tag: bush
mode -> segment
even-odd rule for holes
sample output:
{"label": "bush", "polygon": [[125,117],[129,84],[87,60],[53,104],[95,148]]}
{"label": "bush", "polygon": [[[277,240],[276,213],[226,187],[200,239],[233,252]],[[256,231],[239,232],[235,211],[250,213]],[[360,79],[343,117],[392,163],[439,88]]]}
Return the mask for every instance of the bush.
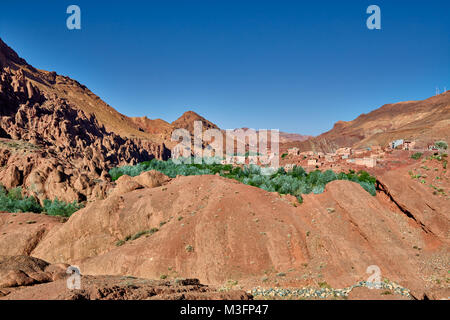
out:
{"label": "bush", "polygon": [[448,146],[447,142],[445,141],[437,141],[436,140],[435,145],[437,148],[447,150]]}
{"label": "bush", "polygon": [[48,215],[70,217],[75,212],[84,207],[75,201],[72,203],[67,203],[56,199],[52,201],[45,199],[43,208],[34,197],[24,197],[22,194],[22,187],[13,188],[8,191],[0,184],[0,211],[10,212],[14,213],[19,212],[28,212],[39,213],[46,212]]}
{"label": "bush", "polygon": [[22,188],[13,188],[8,192],[4,187],[0,185],[0,211],[11,212],[28,212],[39,213],[42,211],[42,207],[39,204],[34,197],[22,197]]}
{"label": "bush", "polygon": [[54,216],[58,216],[69,217],[75,212],[79,210],[84,207],[82,204],[79,204],[75,201],[71,203],[67,203],[63,201],[59,201],[56,197],[56,199],[52,201],[48,200],[49,199],[44,200],[44,204],[43,211],[44,211],[49,215]]}
{"label": "bush", "polygon": [[424,153],[416,152],[418,153],[413,153],[415,154],[411,155],[411,158],[417,160],[421,158],[423,154]]}

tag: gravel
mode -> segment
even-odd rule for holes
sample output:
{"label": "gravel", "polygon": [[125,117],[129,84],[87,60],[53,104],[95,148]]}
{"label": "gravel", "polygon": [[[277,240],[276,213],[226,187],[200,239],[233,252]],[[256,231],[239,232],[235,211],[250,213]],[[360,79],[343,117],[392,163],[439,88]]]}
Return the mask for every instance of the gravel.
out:
{"label": "gravel", "polygon": [[[375,284],[373,283],[362,281],[354,285],[342,289],[326,288],[318,288],[308,287],[292,289],[284,288],[265,288],[257,287],[247,292],[251,294],[255,297],[271,297],[294,298],[322,298],[322,299],[334,297],[347,297],[350,292],[355,288],[362,287],[372,288]],[[411,299],[410,290],[390,281],[378,283],[377,289],[383,289],[393,291],[393,293],[405,296]]]}

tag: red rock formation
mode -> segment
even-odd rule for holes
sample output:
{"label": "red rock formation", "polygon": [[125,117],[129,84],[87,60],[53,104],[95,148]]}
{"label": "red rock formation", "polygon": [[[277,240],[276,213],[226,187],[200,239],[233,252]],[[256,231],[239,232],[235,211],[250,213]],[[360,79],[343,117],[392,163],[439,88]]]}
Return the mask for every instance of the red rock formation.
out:
{"label": "red rock formation", "polygon": [[295,145],[303,151],[313,150],[317,151],[332,152],[341,147],[349,147],[353,146],[357,148],[375,145],[381,145],[386,146],[391,141],[398,139],[408,139],[415,140],[422,144],[426,145],[437,140],[450,140],[450,90],[437,96],[421,101],[411,101],[389,104],[383,106],[367,114],[363,114],[351,121],[346,122],[342,121],[338,121],[331,130],[308,140]]}
{"label": "red rock formation", "polygon": [[[162,159],[167,158],[169,152],[163,144],[154,143],[150,140],[137,137],[123,137],[106,129],[105,125],[99,122],[95,113],[88,113],[73,100],[60,96],[58,91],[52,90],[50,85],[42,87],[42,83],[61,81],[73,81],[52,73],[40,72],[30,66],[0,40],[0,138],[6,138],[0,146],[0,183],[9,188],[23,185],[25,194],[37,196],[41,200],[45,198],[53,199],[57,197],[61,200],[70,201],[82,201],[93,198],[103,197],[108,186],[107,170],[118,165],[133,164],[154,158]],[[82,85],[78,85],[72,89],[75,95],[84,96],[75,91]],[[107,108],[98,103],[99,108]],[[124,126],[128,123],[124,119]]]}

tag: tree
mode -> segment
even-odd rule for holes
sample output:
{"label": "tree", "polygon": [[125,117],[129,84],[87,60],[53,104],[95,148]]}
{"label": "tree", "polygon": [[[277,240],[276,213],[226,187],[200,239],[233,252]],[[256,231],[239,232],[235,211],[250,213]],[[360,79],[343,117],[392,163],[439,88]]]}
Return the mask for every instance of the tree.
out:
{"label": "tree", "polygon": [[436,140],[435,145],[438,149],[442,149],[447,150],[448,146],[447,142],[445,141],[437,141]]}

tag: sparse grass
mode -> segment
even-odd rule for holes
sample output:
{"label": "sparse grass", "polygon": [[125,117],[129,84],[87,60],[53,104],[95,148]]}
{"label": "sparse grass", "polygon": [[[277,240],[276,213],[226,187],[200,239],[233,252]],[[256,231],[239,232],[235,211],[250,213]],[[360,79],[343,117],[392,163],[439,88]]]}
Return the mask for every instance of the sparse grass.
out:
{"label": "sparse grass", "polygon": [[28,142],[20,140],[19,140],[0,139],[0,147],[16,151],[31,151],[38,150],[41,148],[40,147]]}
{"label": "sparse grass", "polygon": [[125,244],[127,242],[124,240],[119,240],[116,242],[116,246],[121,246]]}
{"label": "sparse grass", "polygon": [[413,159],[417,160],[421,158],[423,154],[424,153],[416,152],[418,153],[414,153],[411,157]]}
{"label": "sparse grass", "polygon": [[324,281],[325,282],[319,282],[318,284],[320,288],[325,288],[332,289],[332,288],[328,283]]}
{"label": "sparse grass", "polygon": [[153,234],[159,231],[159,229],[157,228],[152,228],[152,229],[140,231],[133,235],[129,235],[123,239],[116,242],[116,246],[120,246],[124,245],[127,241],[132,241],[138,239],[143,236],[145,235],[148,236]]}

